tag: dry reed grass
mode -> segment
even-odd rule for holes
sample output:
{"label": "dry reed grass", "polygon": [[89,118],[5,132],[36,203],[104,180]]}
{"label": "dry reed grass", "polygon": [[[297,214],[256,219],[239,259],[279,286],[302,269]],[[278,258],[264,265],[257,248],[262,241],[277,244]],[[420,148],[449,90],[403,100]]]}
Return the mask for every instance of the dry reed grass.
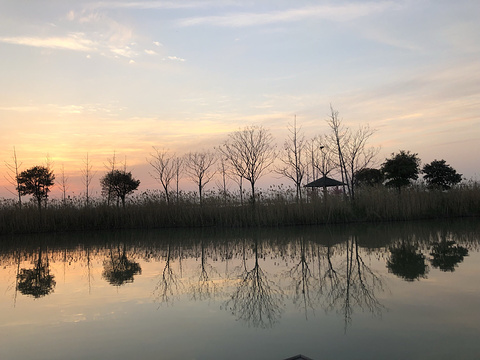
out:
{"label": "dry reed grass", "polygon": [[125,209],[114,206],[108,206],[100,199],[92,200],[87,208],[82,198],[75,198],[66,203],[51,201],[48,207],[39,212],[34,203],[24,204],[21,209],[12,200],[4,200],[0,205],[0,234],[55,232],[118,229],[180,228],[197,227],[217,227],[234,228],[268,226],[272,227],[285,226],[361,222],[398,221],[453,217],[480,216],[480,185],[474,181],[457,187],[447,192],[429,191],[421,186],[414,186],[399,192],[382,187],[359,189],[355,201],[350,202],[340,195],[329,194],[326,199],[316,196],[305,196],[303,201],[297,203],[291,189],[278,188],[259,193],[259,201],[253,206],[247,202],[242,205],[234,196],[211,192],[207,194],[201,207],[195,200],[195,193],[182,193],[177,201],[168,205],[160,194],[155,192],[147,192],[131,198]]}

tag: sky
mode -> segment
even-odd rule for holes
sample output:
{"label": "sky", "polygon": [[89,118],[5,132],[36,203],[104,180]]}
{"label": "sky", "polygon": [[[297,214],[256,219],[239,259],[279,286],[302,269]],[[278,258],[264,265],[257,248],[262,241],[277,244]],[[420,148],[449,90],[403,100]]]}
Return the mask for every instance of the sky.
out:
{"label": "sky", "polygon": [[[98,180],[106,171],[105,165],[114,153],[141,182],[141,189],[160,188],[149,174],[148,159],[154,147],[168,149],[179,155],[198,150],[212,149],[226,139],[228,133],[250,125],[259,125],[269,129],[280,147],[288,135],[287,127],[295,118],[307,138],[328,132],[326,120],[331,105],[338,111],[343,123],[353,129],[367,124],[376,131],[369,144],[380,147],[378,166],[395,151],[406,150],[417,153],[423,164],[443,158],[467,179],[479,180],[480,170],[480,2],[474,0],[322,1],[247,0],[109,1],[53,0],[49,1],[0,0],[0,174],[0,196],[10,196],[13,187],[4,179],[15,148],[22,170],[45,162],[49,158],[58,177],[61,166],[69,178],[69,190],[73,195],[81,192],[80,172],[87,153],[96,173],[92,186],[99,190]],[[278,175],[267,175],[263,182],[278,181]]]}

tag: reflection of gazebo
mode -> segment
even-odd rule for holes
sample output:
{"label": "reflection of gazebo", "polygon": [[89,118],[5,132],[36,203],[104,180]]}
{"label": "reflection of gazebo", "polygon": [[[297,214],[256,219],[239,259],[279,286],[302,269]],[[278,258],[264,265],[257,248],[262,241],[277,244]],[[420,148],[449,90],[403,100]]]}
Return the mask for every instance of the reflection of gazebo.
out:
{"label": "reflection of gazebo", "polygon": [[291,357],[287,359],[284,360],[313,360],[305,356],[300,354],[301,355],[298,355]]}
{"label": "reflection of gazebo", "polygon": [[324,192],[325,195],[327,187],[334,187],[346,185],[343,182],[324,176],[316,180],[305,185],[305,187],[316,188],[323,188]]}

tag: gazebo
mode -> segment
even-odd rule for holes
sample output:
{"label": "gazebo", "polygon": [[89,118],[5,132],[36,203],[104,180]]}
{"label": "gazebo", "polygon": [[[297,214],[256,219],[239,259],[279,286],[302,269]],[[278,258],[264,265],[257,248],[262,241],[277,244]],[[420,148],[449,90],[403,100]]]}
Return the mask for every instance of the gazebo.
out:
{"label": "gazebo", "polygon": [[318,188],[318,187],[322,188],[338,186],[347,185],[342,182],[325,176],[316,180],[305,185],[305,187]]}
{"label": "gazebo", "polygon": [[326,196],[327,192],[327,187],[334,187],[346,185],[343,182],[324,176],[320,178],[309,183],[305,185],[305,187],[316,188],[322,188],[323,190],[324,196]]}

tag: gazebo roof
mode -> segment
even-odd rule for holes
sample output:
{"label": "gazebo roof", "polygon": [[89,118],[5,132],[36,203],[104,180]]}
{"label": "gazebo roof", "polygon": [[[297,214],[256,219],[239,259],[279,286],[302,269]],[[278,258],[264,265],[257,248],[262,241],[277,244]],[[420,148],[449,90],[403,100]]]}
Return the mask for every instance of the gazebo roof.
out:
{"label": "gazebo roof", "polygon": [[345,185],[343,182],[327,177],[323,177],[318,179],[305,185],[305,187],[329,187]]}
{"label": "gazebo roof", "polygon": [[303,355],[299,354],[299,355],[294,356],[287,359],[284,360],[313,360]]}

